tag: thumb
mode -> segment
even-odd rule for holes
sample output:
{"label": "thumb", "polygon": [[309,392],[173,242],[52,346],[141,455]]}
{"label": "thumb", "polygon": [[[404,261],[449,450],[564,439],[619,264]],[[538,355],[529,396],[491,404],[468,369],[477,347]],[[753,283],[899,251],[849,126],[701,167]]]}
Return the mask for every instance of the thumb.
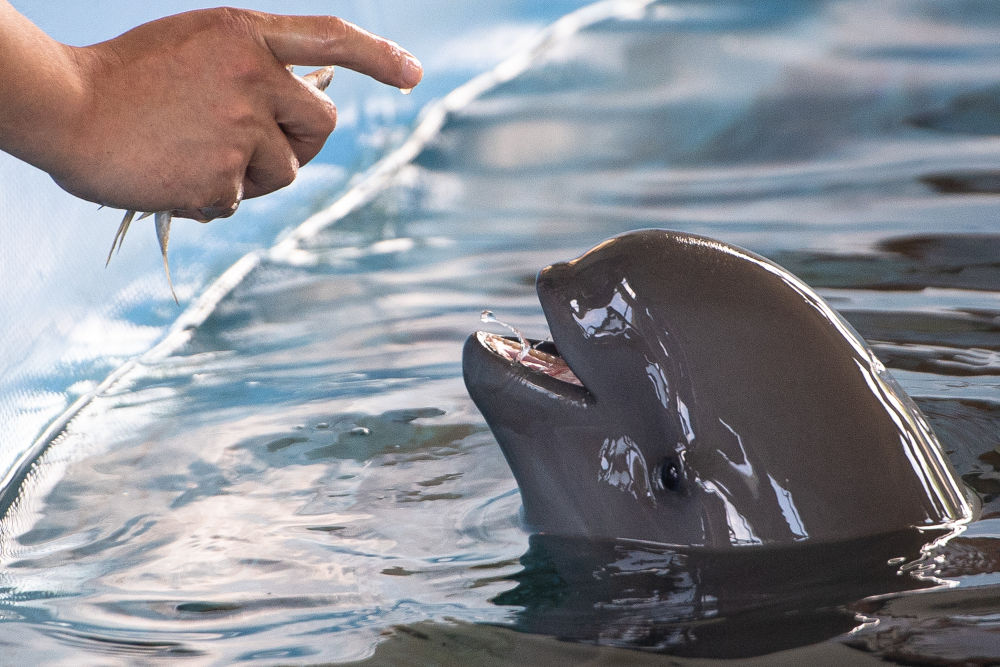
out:
{"label": "thumb", "polygon": [[257,14],[259,34],[279,63],[297,65],[336,65],[352,69],[389,85],[401,88],[412,88],[422,79],[422,67],[416,58],[393,42],[368,32],[351,23],[333,16],[293,16],[266,14]]}

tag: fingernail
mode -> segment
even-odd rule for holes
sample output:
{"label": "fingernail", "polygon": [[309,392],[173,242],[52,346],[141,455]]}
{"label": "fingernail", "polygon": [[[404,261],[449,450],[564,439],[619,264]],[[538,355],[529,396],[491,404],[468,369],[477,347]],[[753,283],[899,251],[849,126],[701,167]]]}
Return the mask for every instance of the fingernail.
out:
{"label": "fingernail", "polygon": [[411,88],[418,84],[422,78],[423,72],[421,63],[413,56],[407,54],[404,60],[402,76],[407,88]]}

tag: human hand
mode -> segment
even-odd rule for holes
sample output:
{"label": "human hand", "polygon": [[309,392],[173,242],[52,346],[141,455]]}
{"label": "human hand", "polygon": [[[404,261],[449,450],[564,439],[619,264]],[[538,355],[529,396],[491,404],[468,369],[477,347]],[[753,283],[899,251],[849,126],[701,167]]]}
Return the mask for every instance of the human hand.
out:
{"label": "human hand", "polygon": [[395,87],[410,88],[419,82],[423,71],[414,57],[390,42],[334,17],[281,16],[236,9],[213,9],[184,13],[144,24],[110,41],[72,50],[80,71],[82,95],[62,140],[49,142],[66,150],[47,170],[64,189],[83,198],[118,208],[146,211],[166,211],[203,221],[231,214],[242,199],[263,195],[290,184],[299,168],[315,156],[336,124],[336,106],[319,90],[288,71],[286,65],[337,65],[353,69]]}

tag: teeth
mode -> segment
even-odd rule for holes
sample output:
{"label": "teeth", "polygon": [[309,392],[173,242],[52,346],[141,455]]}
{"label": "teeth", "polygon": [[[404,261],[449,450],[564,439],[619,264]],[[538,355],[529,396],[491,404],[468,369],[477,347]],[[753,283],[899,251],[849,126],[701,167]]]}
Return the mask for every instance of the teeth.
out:
{"label": "teeth", "polygon": [[514,363],[518,363],[534,371],[543,373],[558,380],[583,387],[583,383],[576,376],[561,357],[549,354],[508,338],[499,335],[480,331],[478,335],[479,342],[500,356]]}

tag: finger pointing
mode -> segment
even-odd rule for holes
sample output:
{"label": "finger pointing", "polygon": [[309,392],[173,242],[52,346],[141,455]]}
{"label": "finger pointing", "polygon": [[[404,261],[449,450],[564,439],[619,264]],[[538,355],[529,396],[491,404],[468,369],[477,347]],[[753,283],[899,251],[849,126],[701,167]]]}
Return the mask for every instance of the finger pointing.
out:
{"label": "finger pointing", "polygon": [[370,76],[383,83],[402,88],[412,88],[422,79],[422,67],[415,57],[391,41],[375,35],[339,18],[328,16],[290,16],[257,14],[259,34],[278,61],[285,64],[308,65],[339,65]]}

